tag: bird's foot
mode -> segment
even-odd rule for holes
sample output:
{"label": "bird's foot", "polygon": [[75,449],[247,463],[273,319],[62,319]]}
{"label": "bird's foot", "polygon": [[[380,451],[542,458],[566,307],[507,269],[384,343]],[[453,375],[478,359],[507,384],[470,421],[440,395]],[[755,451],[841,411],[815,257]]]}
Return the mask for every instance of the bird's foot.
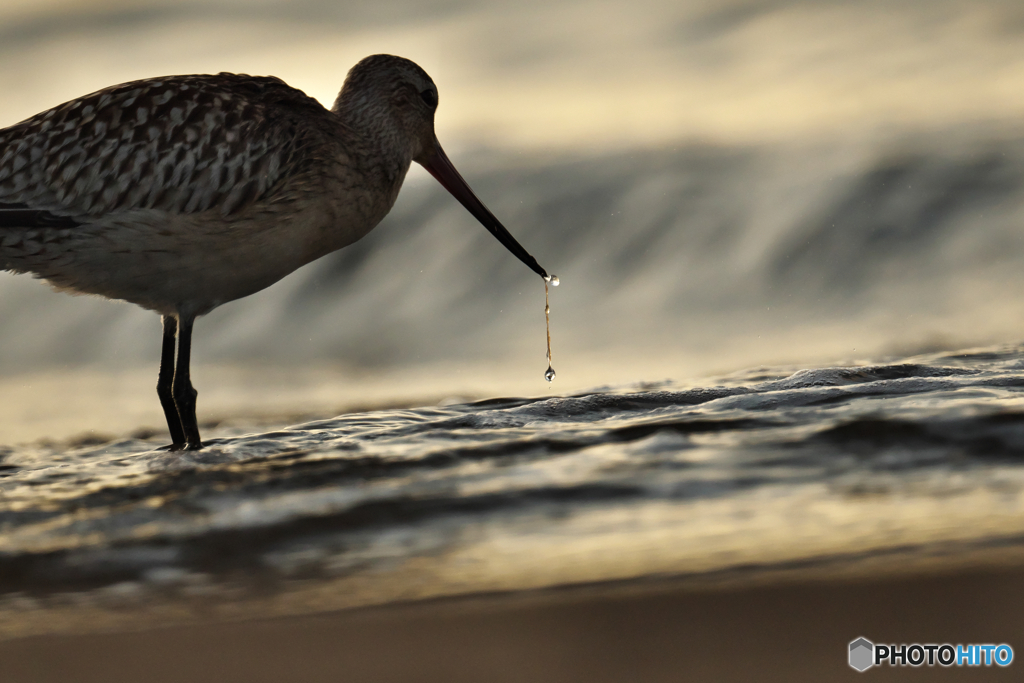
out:
{"label": "bird's foot", "polygon": [[174,452],[177,451],[196,451],[202,449],[205,445],[201,442],[196,442],[194,443],[174,443],[160,447],[155,450],[162,450]]}

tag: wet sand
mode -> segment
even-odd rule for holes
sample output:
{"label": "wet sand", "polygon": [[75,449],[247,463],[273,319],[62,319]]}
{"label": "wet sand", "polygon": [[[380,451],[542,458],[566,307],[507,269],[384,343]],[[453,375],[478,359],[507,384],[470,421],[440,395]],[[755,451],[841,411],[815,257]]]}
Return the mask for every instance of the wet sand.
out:
{"label": "wet sand", "polygon": [[847,642],[864,635],[875,642],[1008,643],[1019,653],[1024,635],[1024,566],[1008,569],[977,569],[964,573],[863,580],[823,580],[698,589],[669,580],[626,583],[520,594],[435,601],[301,617],[231,623],[213,623],[106,635],[46,636],[0,642],[0,680],[11,683],[71,681],[112,683],[119,681],[261,682],[410,681],[440,682],[513,681],[785,681],[790,683],[853,680],[1019,680],[1021,661],[1006,667],[880,667],[860,674],[847,667]]}

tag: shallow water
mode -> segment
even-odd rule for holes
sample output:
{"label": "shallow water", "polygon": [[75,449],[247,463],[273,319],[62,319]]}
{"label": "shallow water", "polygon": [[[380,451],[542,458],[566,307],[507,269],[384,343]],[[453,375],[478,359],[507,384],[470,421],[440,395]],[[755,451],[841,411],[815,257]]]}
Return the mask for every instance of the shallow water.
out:
{"label": "shallow water", "polygon": [[1024,535],[1024,346],[923,356],[885,364],[803,370],[761,369],[723,377],[707,386],[664,384],[602,389],[580,395],[539,399],[497,399],[467,404],[351,414],[262,433],[218,436],[200,453],[153,450],[159,440],[126,439],[88,446],[35,445],[5,448],[0,468],[0,633],[93,628],[147,612],[181,620],[191,614],[290,614],[408,599],[810,563],[841,563],[908,553],[941,563],[983,548],[1018,548]]}

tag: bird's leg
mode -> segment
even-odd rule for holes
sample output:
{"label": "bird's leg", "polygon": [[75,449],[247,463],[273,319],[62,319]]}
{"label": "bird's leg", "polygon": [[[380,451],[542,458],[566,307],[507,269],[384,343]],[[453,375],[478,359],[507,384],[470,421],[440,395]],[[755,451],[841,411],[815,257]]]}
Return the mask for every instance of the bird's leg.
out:
{"label": "bird's leg", "polygon": [[175,355],[175,339],[178,327],[177,319],[172,316],[162,315],[163,335],[160,365],[157,387],[157,391],[166,419],[172,442],[171,449],[177,450],[185,447],[185,435],[172,392]]}
{"label": "bird's leg", "polygon": [[177,338],[178,342],[177,359],[173,380],[172,393],[184,433],[186,450],[197,450],[203,447],[200,437],[196,416],[196,402],[197,392],[191,384],[189,371],[191,338],[194,318],[179,318]]}

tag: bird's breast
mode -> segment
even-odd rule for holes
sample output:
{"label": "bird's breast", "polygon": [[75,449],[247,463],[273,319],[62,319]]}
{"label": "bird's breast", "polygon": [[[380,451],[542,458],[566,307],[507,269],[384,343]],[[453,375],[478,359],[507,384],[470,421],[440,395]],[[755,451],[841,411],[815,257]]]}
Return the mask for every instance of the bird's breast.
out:
{"label": "bird's breast", "polygon": [[221,304],[250,295],[274,283],[306,264],[356,241],[370,232],[391,209],[402,180],[386,185],[367,183],[365,177],[346,168],[295,180],[276,193],[227,218],[217,209],[191,214],[142,209],[110,214],[71,229],[44,229],[28,232],[20,243],[9,238],[2,254],[5,268],[34,273],[61,289],[125,300],[164,314],[202,315]]}

